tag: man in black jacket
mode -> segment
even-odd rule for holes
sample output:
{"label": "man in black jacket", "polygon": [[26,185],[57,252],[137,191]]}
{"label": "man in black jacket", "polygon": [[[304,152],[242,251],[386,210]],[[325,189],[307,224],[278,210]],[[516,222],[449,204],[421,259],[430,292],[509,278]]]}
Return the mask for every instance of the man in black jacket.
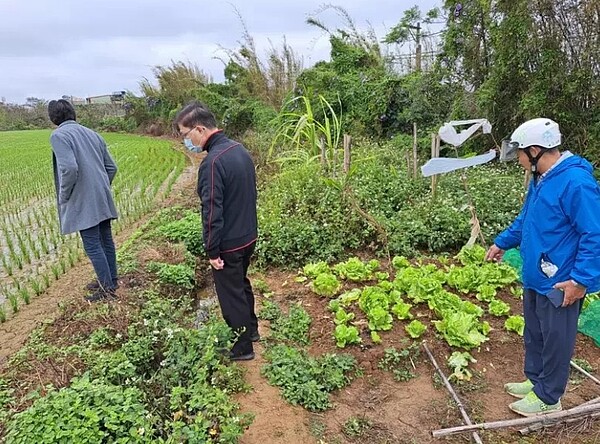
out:
{"label": "man in black jacket", "polygon": [[254,358],[252,342],[259,341],[257,318],[254,309],[254,296],[247,272],[257,239],[256,186],[255,168],[250,153],[239,143],[228,139],[217,127],[215,117],[206,106],[198,102],[192,102],[183,108],[176,117],[174,123],[189,150],[195,152],[207,151],[207,155],[200,165],[198,179],[198,193],[201,198],[204,246],[209,257],[222,314],[228,325],[240,335],[229,356],[234,360],[250,360]]}

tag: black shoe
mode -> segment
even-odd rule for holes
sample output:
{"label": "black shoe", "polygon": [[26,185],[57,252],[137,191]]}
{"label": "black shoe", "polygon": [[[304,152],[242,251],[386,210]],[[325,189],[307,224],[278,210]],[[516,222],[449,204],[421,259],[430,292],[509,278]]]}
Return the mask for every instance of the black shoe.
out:
{"label": "black shoe", "polygon": [[235,361],[247,361],[252,360],[256,357],[254,352],[250,352],[245,354],[235,354],[232,352],[230,352],[229,355],[230,360]]}
{"label": "black shoe", "polygon": [[[89,291],[95,291],[100,289],[101,288],[99,283],[97,280],[93,280],[85,286],[85,289]],[[117,289],[119,288],[119,284],[118,281],[114,281],[113,283],[114,283],[113,289]]]}
{"label": "black shoe", "polygon": [[105,300],[112,300],[117,298],[116,294],[114,293],[114,289],[112,290],[100,290],[100,289],[89,295],[85,296],[85,300],[89,302],[97,302]]}
{"label": "black shoe", "polygon": [[261,341],[260,340],[261,338],[259,333],[260,332],[256,331],[250,335],[250,341],[255,342]]}

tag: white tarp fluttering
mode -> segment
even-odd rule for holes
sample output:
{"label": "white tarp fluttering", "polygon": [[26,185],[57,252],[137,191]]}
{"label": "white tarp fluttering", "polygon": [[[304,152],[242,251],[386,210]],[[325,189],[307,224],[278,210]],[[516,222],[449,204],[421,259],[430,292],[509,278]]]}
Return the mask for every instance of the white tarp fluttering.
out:
{"label": "white tarp fluttering", "polygon": [[422,176],[427,177],[438,174],[447,173],[452,171],[486,163],[492,160],[496,157],[496,151],[492,149],[488,153],[467,158],[447,158],[441,157],[431,159],[421,167]]}
{"label": "white tarp fluttering", "polygon": [[[439,129],[438,133],[442,141],[443,141],[456,147],[460,146],[480,128],[485,135],[491,133],[492,126],[487,119],[473,119],[471,120],[453,121],[446,123]],[[457,126],[463,126],[466,125],[471,125],[467,128],[458,133],[455,128]]]}

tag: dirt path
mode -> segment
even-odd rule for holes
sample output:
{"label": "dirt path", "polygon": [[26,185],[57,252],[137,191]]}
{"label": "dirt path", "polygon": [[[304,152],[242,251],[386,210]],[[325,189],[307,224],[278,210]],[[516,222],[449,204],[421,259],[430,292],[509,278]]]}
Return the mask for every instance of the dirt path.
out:
{"label": "dirt path", "polygon": [[[84,257],[82,261],[62,276],[49,287],[46,292],[32,299],[31,304],[22,306],[19,311],[6,322],[0,325],[0,369],[9,357],[21,348],[33,330],[47,319],[54,319],[59,312],[61,303],[66,301],[83,297],[85,293],[84,287],[93,277],[93,269],[88,259]],[[195,196],[195,186],[198,158],[194,156],[192,164],[186,167],[174,185],[170,196],[162,202],[158,203],[156,209],[144,217],[134,225],[125,229],[115,237],[117,247],[129,237],[159,209],[174,205]]]}
{"label": "dirt path", "polygon": [[293,407],[281,397],[279,388],[269,385],[260,373],[260,369],[267,362],[261,357],[264,350],[263,345],[255,344],[256,359],[240,364],[247,369],[246,380],[254,389],[249,393],[239,395],[237,399],[241,406],[241,411],[255,414],[255,419],[240,441],[241,444],[307,444],[316,442],[315,438],[309,431],[310,414],[300,406]]}

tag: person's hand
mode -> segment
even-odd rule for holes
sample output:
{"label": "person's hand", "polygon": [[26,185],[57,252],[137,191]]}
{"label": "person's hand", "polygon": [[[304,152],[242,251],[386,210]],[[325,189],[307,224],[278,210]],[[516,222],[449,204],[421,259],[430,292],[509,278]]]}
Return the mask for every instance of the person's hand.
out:
{"label": "person's hand", "polygon": [[562,306],[565,307],[570,305],[577,301],[585,296],[586,292],[586,288],[575,284],[572,280],[567,280],[569,281],[560,282],[554,285],[554,288],[562,290],[564,293],[564,298]]}
{"label": "person's hand", "polygon": [[488,261],[494,261],[499,262],[502,258],[505,252],[505,251],[494,244],[488,250],[485,256],[485,260]]}
{"label": "person's hand", "polygon": [[218,258],[212,259],[210,259],[210,263],[213,268],[217,270],[222,270],[224,267],[224,262],[219,256]]}

